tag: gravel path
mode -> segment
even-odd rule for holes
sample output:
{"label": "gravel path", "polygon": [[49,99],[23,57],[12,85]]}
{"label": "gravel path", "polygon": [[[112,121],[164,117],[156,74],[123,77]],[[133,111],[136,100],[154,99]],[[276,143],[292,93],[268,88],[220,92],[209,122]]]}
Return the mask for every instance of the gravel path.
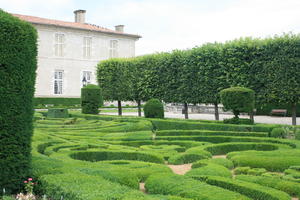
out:
{"label": "gravel path", "polygon": [[190,170],[191,170],[191,168],[192,164],[185,164],[181,165],[166,165],[176,174],[183,175]]}
{"label": "gravel path", "polygon": [[[292,121],[291,117],[284,117],[266,116],[255,116],[255,122],[258,123],[276,124],[291,125]],[[214,120],[215,118],[214,114],[208,114],[202,113],[204,114],[189,114],[189,119],[195,119],[210,120]],[[175,118],[184,119],[184,115],[178,113],[166,112],[165,113],[165,117],[168,118]],[[232,118],[233,116],[234,115],[226,114],[220,114],[220,120],[222,120],[226,118]],[[138,116],[137,112],[127,112],[122,114],[125,116]],[[119,113],[101,113],[99,114],[108,115],[116,115]],[[297,124],[300,124],[300,117],[297,117]],[[244,115],[240,117],[243,118],[249,118],[248,116]]]}

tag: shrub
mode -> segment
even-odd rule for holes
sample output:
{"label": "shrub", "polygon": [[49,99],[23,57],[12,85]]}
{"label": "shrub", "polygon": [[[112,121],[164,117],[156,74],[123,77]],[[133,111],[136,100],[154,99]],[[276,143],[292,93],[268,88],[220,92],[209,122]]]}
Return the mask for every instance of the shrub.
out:
{"label": "shrub", "polygon": [[[220,176],[224,177],[231,178],[232,175],[230,170],[225,167],[224,166],[210,163],[209,164],[201,163],[205,166],[201,166],[197,168],[194,168],[186,173],[185,176],[189,177],[196,176],[200,176],[204,175],[209,176]],[[198,164],[200,164],[199,162]]]}
{"label": "shrub", "polygon": [[59,105],[66,106],[71,106],[80,105],[81,103],[81,99],[79,98],[52,98],[36,97],[33,99],[34,105],[35,107],[39,107],[40,104],[43,108],[46,105],[51,104],[55,106],[61,106]]}
{"label": "shrub", "polygon": [[228,88],[223,90],[220,92],[221,100],[225,110],[232,110],[236,118],[238,118],[238,115],[242,112],[248,112],[246,113],[253,111],[254,107],[254,103],[255,97],[254,91],[250,89],[241,87],[231,87],[233,88]]}
{"label": "shrub", "polygon": [[241,174],[252,175],[259,176],[267,172],[266,169],[262,168],[258,168],[242,167],[239,167],[235,168],[234,172],[236,175]]}
{"label": "shrub", "polygon": [[249,198],[237,193],[217,187],[212,186],[202,182],[183,176],[171,174],[163,174],[159,173],[161,174],[156,174],[152,175],[146,180],[145,187],[148,193],[155,194],[174,195],[183,197],[188,198],[200,200],[221,200],[219,199],[226,200],[249,200]]}
{"label": "shrub", "polygon": [[268,187],[283,191],[291,195],[291,196],[295,196],[300,197],[300,183],[297,183],[279,179],[280,178],[266,177],[255,176],[243,175],[238,175],[240,176],[236,176],[236,179],[240,180],[254,183]]}
{"label": "shrub", "polygon": [[225,119],[223,120],[224,124],[251,124],[249,125],[254,124],[254,121],[250,119],[243,119],[235,117],[229,119]]}
{"label": "shrub", "polygon": [[87,114],[98,114],[99,112],[99,105],[104,103],[103,102],[103,101],[100,88],[96,85],[89,84],[81,89],[81,99],[82,113]]}
{"label": "shrub", "polygon": [[[8,193],[18,191],[22,186],[22,180],[30,176],[32,124],[33,116],[33,100],[37,62],[36,58],[37,54],[37,34],[32,25],[8,14],[0,9],[0,79],[0,153],[0,187],[5,188]],[[0,189],[0,195],[3,193]]]}
{"label": "shrub", "polygon": [[280,127],[281,128],[275,128],[271,131],[270,136],[271,137],[279,138],[283,138],[285,135],[285,130],[284,129]]}
{"label": "shrub", "polygon": [[193,163],[192,167],[193,169],[196,168],[203,166],[203,164],[209,164],[213,163],[211,164],[221,165],[229,169],[232,169],[234,167],[232,161],[225,158],[213,158],[215,159],[202,160],[198,161],[194,163]]}
{"label": "shrub", "polygon": [[144,106],[144,116],[147,118],[164,118],[164,108],[162,103],[157,99],[150,99],[149,102],[148,100]]}
{"label": "shrub", "polygon": [[52,109],[48,109],[47,117],[50,118],[68,118],[69,116],[68,111],[67,109],[51,108]]}
{"label": "shrub", "polygon": [[233,191],[234,191],[249,197],[252,199],[261,200],[290,200],[290,199],[289,195],[284,192],[279,191],[272,188],[261,186],[257,184],[242,181],[229,179],[230,178],[218,177],[209,176],[207,177],[196,176],[192,177],[198,180],[204,181],[209,184]]}

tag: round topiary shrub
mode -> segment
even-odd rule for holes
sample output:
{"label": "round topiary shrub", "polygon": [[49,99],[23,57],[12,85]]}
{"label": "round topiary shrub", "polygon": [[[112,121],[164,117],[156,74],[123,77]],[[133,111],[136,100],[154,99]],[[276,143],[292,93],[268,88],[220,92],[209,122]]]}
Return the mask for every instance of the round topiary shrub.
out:
{"label": "round topiary shrub", "polygon": [[33,131],[32,120],[33,122],[33,100],[37,63],[37,43],[37,33],[34,27],[28,23],[20,20],[3,11],[0,8],[0,97],[0,197],[4,187],[7,193],[12,193],[19,192],[23,185],[23,180],[30,176],[31,150],[31,138]]}
{"label": "round topiary shrub", "polygon": [[242,112],[248,112],[246,113],[252,112],[254,108],[255,98],[255,94],[253,90],[247,88],[239,87],[230,87],[232,88],[223,89],[220,93],[221,101],[223,105],[225,110],[232,110],[232,111],[236,118],[238,118],[238,115]]}
{"label": "round topiary shrub", "polygon": [[147,118],[164,118],[164,107],[160,100],[156,99],[149,99],[144,106],[144,116]]}
{"label": "round topiary shrub", "polygon": [[270,134],[270,137],[280,138],[284,138],[286,135],[286,130],[285,132],[284,128],[280,127],[278,128],[273,128]]}
{"label": "round topiary shrub", "polygon": [[82,113],[87,114],[98,114],[99,112],[99,107],[103,105],[103,100],[100,87],[96,85],[90,84],[81,89],[81,99]]}

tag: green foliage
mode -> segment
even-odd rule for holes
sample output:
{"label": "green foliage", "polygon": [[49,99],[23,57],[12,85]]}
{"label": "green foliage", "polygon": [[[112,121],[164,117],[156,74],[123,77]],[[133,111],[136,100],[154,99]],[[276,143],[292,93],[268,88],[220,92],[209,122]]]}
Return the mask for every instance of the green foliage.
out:
{"label": "green foliage", "polygon": [[193,169],[196,168],[204,166],[206,164],[214,164],[223,166],[229,169],[232,169],[234,167],[232,161],[229,160],[225,158],[216,158],[212,159],[207,159],[206,161],[206,159],[198,161],[194,163],[193,163],[192,167]]}
{"label": "green foliage", "polygon": [[243,174],[250,175],[259,176],[267,172],[266,169],[262,168],[258,168],[242,167],[239,167],[235,168],[234,172],[236,175]]}
{"label": "green foliage", "polygon": [[49,118],[68,118],[69,116],[68,111],[67,109],[51,108],[52,109],[48,109],[47,116]]}
{"label": "green foliage", "polygon": [[300,183],[297,183],[279,179],[280,178],[266,177],[254,176],[244,175],[235,176],[237,177],[235,178],[239,180],[255,183],[264,186],[280,190],[285,192],[291,195],[291,196],[295,196],[300,197]]}
{"label": "green foliage", "polygon": [[164,118],[164,107],[162,103],[157,99],[149,99],[144,106],[144,116],[147,118]]}
{"label": "green foliage", "polygon": [[[36,57],[37,55],[37,34],[35,29],[30,24],[8,14],[0,9],[0,86],[0,153],[0,187],[6,189],[7,193],[15,192],[21,189],[22,185],[22,181],[30,175],[31,151],[32,121],[33,119],[33,100],[37,61]],[[3,193],[0,189],[0,195]]]}
{"label": "green foliage", "polygon": [[79,98],[52,98],[54,97],[49,98],[39,97],[35,97],[33,100],[35,108],[36,107],[42,106],[45,107],[45,105],[62,106],[71,106],[80,105],[81,103],[81,99]]}
{"label": "green foliage", "polygon": [[282,128],[281,127],[279,128],[275,128],[271,131],[270,136],[271,137],[280,138],[284,138],[286,134],[285,135],[286,131]]}
{"label": "green foliage", "polygon": [[263,200],[290,200],[290,196],[284,192],[279,191],[272,188],[261,186],[257,184],[247,182],[238,180],[235,180],[223,177],[211,176],[202,177],[200,176],[193,176],[195,179],[203,181],[211,185],[217,186],[225,189],[237,192],[248,197],[252,199]]}
{"label": "green foliage", "polygon": [[232,177],[231,171],[225,167],[221,165],[210,163],[205,163],[201,162],[202,166],[200,166],[200,162],[198,162],[198,167],[196,168],[194,168],[186,173],[185,176],[189,177],[198,176],[204,176],[202,175],[209,176],[218,176],[230,178]]}
{"label": "green foliage", "polygon": [[98,114],[99,112],[99,105],[103,105],[103,99],[101,93],[101,89],[96,85],[95,85],[90,84],[82,88],[81,89],[81,99],[82,113],[87,114]]}
{"label": "green foliage", "polygon": [[234,118],[226,119],[223,120],[224,124],[254,124],[254,121],[250,119],[243,119],[236,117],[232,117]]}
{"label": "green foliage", "polygon": [[255,98],[254,91],[250,89],[246,88],[238,87],[232,87],[230,88],[224,89],[220,92],[221,100],[222,103],[224,107],[224,109],[228,110],[232,110],[236,118],[238,118],[238,115],[242,112],[246,112],[248,113],[254,110],[254,102]]}
{"label": "green foliage", "polygon": [[198,181],[194,180],[190,178],[178,175],[174,175],[169,173],[170,174],[156,174],[152,175],[146,180],[145,187],[148,193],[156,194],[173,195],[189,198],[201,200],[220,200],[218,199],[227,200],[248,200],[249,198],[237,193],[227,190],[209,185],[205,183]]}

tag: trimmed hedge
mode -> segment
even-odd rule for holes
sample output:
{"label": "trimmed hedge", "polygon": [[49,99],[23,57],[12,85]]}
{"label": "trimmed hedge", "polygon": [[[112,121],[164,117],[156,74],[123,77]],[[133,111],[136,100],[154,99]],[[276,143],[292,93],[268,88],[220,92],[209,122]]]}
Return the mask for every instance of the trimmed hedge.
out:
{"label": "trimmed hedge", "polygon": [[201,167],[206,164],[214,164],[223,166],[229,169],[232,169],[234,166],[231,160],[224,158],[213,158],[215,159],[201,160],[196,162],[192,164],[192,169]]}
{"label": "trimmed hedge", "polygon": [[221,165],[210,163],[207,164],[203,162],[202,163],[201,162],[202,166],[200,166],[200,162],[198,162],[198,166],[197,168],[193,167],[193,169],[189,171],[184,175],[188,177],[199,176],[204,176],[202,175],[209,176],[218,176],[230,178],[232,177],[231,171],[227,168]]}
{"label": "trimmed hedge", "polygon": [[168,162],[171,164],[177,164],[175,165],[182,164],[191,163],[196,161],[198,160],[210,158],[212,157],[211,153],[207,151],[203,150],[203,148],[201,147],[194,147],[187,150],[187,151],[181,154],[179,154],[172,156],[168,159]]}
{"label": "trimmed hedge", "polygon": [[81,101],[82,113],[87,114],[98,114],[99,112],[99,105],[103,105],[103,99],[101,94],[101,90],[99,86],[90,84],[82,88],[81,89]]}
{"label": "trimmed hedge", "polygon": [[256,183],[257,184],[272,188],[283,191],[291,195],[291,196],[295,196],[300,197],[300,183],[297,183],[280,179],[279,178],[265,177],[256,176],[244,175],[239,175],[235,177],[237,178],[236,179],[248,182]]}
{"label": "trimmed hedge", "polygon": [[214,135],[233,136],[243,136],[262,137],[268,137],[268,133],[266,132],[247,132],[229,131],[219,131],[201,130],[165,130],[161,131],[157,131],[156,134],[158,136],[178,136],[191,135],[198,136],[196,135],[207,136]]}
{"label": "trimmed hedge", "polygon": [[144,106],[144,116],[147,118],[164,118],[164,107],[162,103],[157,99],[149,99]]}
{"label": "trimmed hedge", "polygon": [[141,152],[127,151],[123,150],[125,151],[118,152],[120,151],[101,151],[93,152],[89,151],[85,152],[77,152],[70,155],[71,158],[79,160],[82,160],[94,162],[108,160],[135,160],[148,162],[159,163],[164,163],[164,159],[159,155],[158,154]]}
{"label": "trimmed hedge", "polygon": [[35,97],[33,100],[34,106],[38,106],[40,105],[44,106],[46,105],[63,106],[69,106],[80,105],[81,103],[81,98],[55,98]]}
{"label": "trimmed hedge", "polygon": [[[0,9],[0,78],[0,153],[0,187],[5,188],[8,193],[19,191],[23,186],[23,180],[30,175],[31,151],[31,138],[33,131],[32,123],[33,119],[33,103],[32,101],[35,89],[35,82],[37,63],[37,33],[34,27],[30,24],[10,15]],[[0,189],[0,195],[3,193]]]}
{"label": "trimmed hedge", "polygon": [[[205,183],[194,180],[190,178],[178,175],[168,174],[154,174],[149,177],[146,181],[145,186],[147,192],[151,194],[155,194],[174,195],[192,199],[203,200],[249,200],[249,198],[237,193],[233,192],[217,187],[209,185]],[[286,199],[281,199],[284,200]]]}
{"label": "trimmed hedge", "polygon": [[289,195],[284,192],[279,191],[272,188],[266,187],[256,184],[242,181],[238,180],[233,180],[228,178],[212,176],[194,176],[193,178],[197,180],[203,181],[211,185],[217,186],[231,191],[237,192],[246,196],[247,196],[252,199],[259,200],[289,200],[291,199]]}

